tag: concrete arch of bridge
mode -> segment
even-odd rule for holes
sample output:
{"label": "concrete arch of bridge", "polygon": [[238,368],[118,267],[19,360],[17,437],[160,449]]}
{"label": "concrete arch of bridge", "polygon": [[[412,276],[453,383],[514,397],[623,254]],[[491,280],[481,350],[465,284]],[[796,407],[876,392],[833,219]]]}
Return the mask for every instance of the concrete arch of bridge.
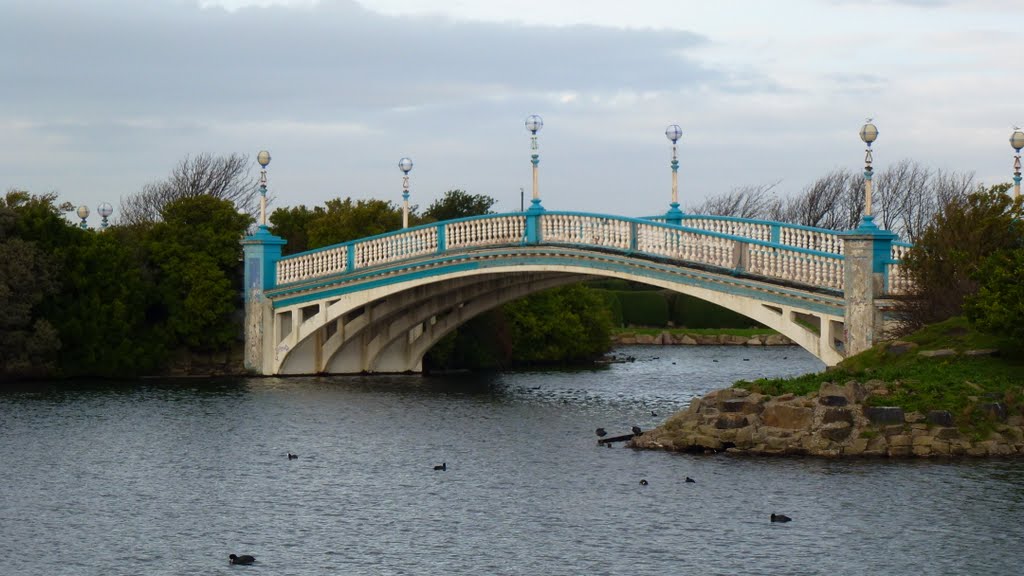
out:
{"label": "concrete arch of bridge", "polygon": [[330,373],[369,372],[400,372],[418,369],[421,359],[414,362],[414,366],[410,368],[405,360],[398,363],[383,361],[387,367],[382,366],[381,356],[398,358],[402,355],[395,349],[395,344],[411,333],[429,332],[438,322],[438,318],[463,317],[471,310],[485,311],[504,303],[546,289],[580,281],[578,277],[561,274],[521,274],[513,276],[488,274],[459,280],[474,280],[474,282],[460,282],[459,288],[439,286],[435,295],[423,297],[420,290],[410,293],[400,293],[386,299],[382,306],[367,305],[368,311],[358,317],[372,316],[373,321],[341,327],[325,344],[323,371]]}
{"label": "concrete arch of bridge", "polygon": [[[359,298],[369,293],[362,291],[336,297],[324,297],[319,300],[275,309],[274,333],[278,334],[275,350],[276,360],[275,373],[286,374],[327,373],[356,373],[373,371],[373,359],[380,348],[382,335],[386,343],[392,340],[387,334],[397,334],[396,323],[412,327],[429,319],[425,314],[436,314],[493,293],[523,285],[538,284],[544,288],[579,281],[573,275],[546,273],[524,273],[511,276],[500,274],[485,274],[443,278],[433,283],[411,285],[404,283],[373,291],[377,299]],[[563,276],[563,281],[551,282]]]}
{"label": "concrete arch of bridge", "polygon": [[[275,356],[283,352],[283,357],[276,359],[275,373],[307,373],[344,366],[351,371],[353,362],[332,360],[337,355],[354,355],[356,348],[342,345],[327,350],[332,366],[324,362],[324,342],[337,334],[325,336],[322,329],[330,322],[357,308],[384,302],[406,292],[403,305],[396,304],[391,311],[408,310],[411,303],[435,299],[441,305],[437,295],[458,285],[464,288],[480,283],[482,277],[497,275],[512,278],[525,273],[563,276],[567,284],[577,278],[601,276],[625,279],[662,287],[715,303],[745,315],[783,334],[831,366],[843,358],[835,343],[842,340],[843,312],[841,298],[750,279],[736,279],[727,273],[662,266],[640,259],[607,258],[600,254],[577,251],[584,254],[550,255],[542,265],[535,259],[493,259],[484,266],[445,272],[443,263],[434,274],[396,280],[363,290],[351,290],[337,297],[325,296],[317,314],[307,318],[277,346]],[[469,318],[463,310],[458,323],[452,324],[447,318],[441,328],[427,330],[421,314],[404,322],[413,332],[387,328],[387,338],[381,340],[379,328],[371,356],[360,350],[359,371],[417,371],[427,350],[445,334]],[[802,315],[816,320],[818,330],[811,330],[798,318]],[[309,307],[308,302],[282,309],[279,314],[294,313],[299,307]],[[364,319],[365,327],[374,323],[372,314]],[[491,295],[490,308],[500,299]],[[489,309],[481,307],[474,315]]]}

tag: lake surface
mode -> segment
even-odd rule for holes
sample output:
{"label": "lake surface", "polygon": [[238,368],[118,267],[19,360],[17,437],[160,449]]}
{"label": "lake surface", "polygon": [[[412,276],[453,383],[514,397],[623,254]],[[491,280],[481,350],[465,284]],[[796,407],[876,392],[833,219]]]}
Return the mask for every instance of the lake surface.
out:
{"label": "lake surface", "polygon": [[[1024,563],[1024,463],[1017,461],[838,461],[675,454],[596,446],[595,427],[625,434],[633,424],[648,429],[697,396],[741,378],[799,374],[824,368],[816,359],[796,348],[630,347],[618,349],[638,360],[598,370],[447,377],[325,377],[207,381],[141,382],[134,386],[82,385],[0,392],[0,576],[240,574],[289,575],[453,575],[882,574],[1019,574]],[[228,553],[255,555],[254,566],[228,566]],[[794,517],[788,525],[768,522],[773,511]]]}

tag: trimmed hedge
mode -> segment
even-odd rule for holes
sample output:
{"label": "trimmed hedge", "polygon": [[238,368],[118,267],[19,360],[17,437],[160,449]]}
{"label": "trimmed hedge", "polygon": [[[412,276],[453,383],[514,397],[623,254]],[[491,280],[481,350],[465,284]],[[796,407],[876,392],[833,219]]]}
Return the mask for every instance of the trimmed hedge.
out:
{"label": "trimmed hedge", "polygon": [[610,279],[593,282],[587,285],[603,296],[608,304],[614,324],[618,326],[634,326],[667,327],[671,321],[674,326],[692,328],[739,328],[762,327],[759,323],[747,317],[712,303],[695,297],[659,288],[641,284],[634,284],[621,280]]}

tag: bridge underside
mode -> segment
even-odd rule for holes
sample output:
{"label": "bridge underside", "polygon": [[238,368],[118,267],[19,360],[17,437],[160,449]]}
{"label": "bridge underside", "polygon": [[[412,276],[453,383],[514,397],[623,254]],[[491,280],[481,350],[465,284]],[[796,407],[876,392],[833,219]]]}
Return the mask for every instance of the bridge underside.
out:
{"label": "bridge underside", "polygon": [[737,277],[724,270],[681,267],[677,264],[591,250],[547,246],[481,250],[439,259],[425,258],[305,284],[292,285],[269,291],[264,327],[263,371],[267,374],[398,372],[420,372],[424,354],[445,335],[480,313],[538,291],[598,277],[612,277],[649,284],[687,294],[731,309],[778,331],[831,366],[842,360],[844,300],[839,294],[797,286],[785,286],[752,277]]}

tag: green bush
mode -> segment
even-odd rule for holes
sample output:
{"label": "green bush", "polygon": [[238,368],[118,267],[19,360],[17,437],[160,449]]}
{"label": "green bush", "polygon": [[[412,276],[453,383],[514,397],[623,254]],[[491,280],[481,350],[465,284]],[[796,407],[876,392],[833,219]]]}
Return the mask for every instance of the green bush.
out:
{"label": "green bush", "polygon": [[677,293],[670,293],[671,305],[671,320],[675,326],[691,328],[738,328],[761,327],[760,323],[743,315],[718,305],[689,295]]}
{"label": "green bush", "polygon": [[669,318],[669,309],[668,302],[663,293],[656,291],[614,291],[621,307],[622,323],[626,325],[653,326],[662,327],[667,325]]}

